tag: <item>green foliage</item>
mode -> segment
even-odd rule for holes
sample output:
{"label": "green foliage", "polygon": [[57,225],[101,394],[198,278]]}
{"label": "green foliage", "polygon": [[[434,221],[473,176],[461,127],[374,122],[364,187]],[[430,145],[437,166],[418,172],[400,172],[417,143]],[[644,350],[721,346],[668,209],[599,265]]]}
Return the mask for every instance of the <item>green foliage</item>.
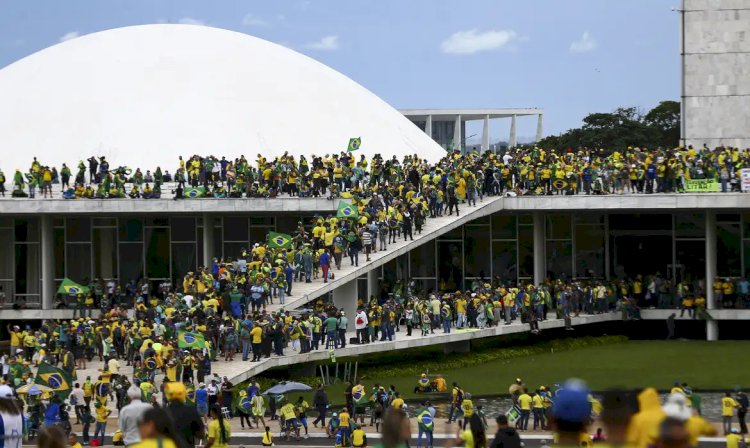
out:
{"label": "green foliage", "polygon": [[663,101],[643,116],[635,107],[617,109],[611,113],[593,113],[583,118],[583,127],[571,129],[560,135],[546,137],[539,142],[538,146],[560,150],[568,148],[577,149],[583,147],[591,149],[603,149],[608,152],[617,149],[621,150],[629,146],[650,147],[675,147],[679,145],[680,123],[680,103],[673,101]]}

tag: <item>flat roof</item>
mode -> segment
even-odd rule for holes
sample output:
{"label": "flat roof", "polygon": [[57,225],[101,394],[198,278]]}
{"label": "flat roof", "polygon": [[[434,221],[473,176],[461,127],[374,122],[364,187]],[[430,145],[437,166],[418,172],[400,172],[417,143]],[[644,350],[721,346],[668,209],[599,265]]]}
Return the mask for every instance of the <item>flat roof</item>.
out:
{"label": "flat roof", "polygon": [[[176,200],[170,199],[79,199],[75,200],[53,199],[11,199],[0,199],[0,215],[65,215],[76,214],[87,215],[158,214],[241,213],[259,215],[285,213],[332,212],[337,211],[338,199],[284,197],[271,199],[252,198],[234,199],[216,199],[212,198]],[[727,210],[750,209],[750,195],[741,193],[672,193],[647,195],[639,194],[595,196],[580,195],[572,196],[530,196],[493,198],[487,214],[503,210],[520,212],[543,211],[647,211],[652,212],[678,210],[706,209]]]}
{"label": "flat roof", "polygon": [[459,114],[463,120],[479,120],[488,115],[490,119],[499,118],[508,118],[514,116],[543,115],[544,111],[542,108],[458,108],[442,109],[428,108],[426,109],[401,109],[398,111],[409,118],[417,119],[432,116],[433,120],[439,121],[440,118],[446,118],[455,119]]}

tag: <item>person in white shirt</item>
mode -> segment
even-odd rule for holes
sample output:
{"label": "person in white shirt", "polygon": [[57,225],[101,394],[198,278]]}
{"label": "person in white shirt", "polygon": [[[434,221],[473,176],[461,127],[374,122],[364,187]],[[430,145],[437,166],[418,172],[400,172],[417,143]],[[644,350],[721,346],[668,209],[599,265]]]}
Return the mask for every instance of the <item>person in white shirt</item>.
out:
{"label": "person in white shirt", "polygon": [[363,309],[359,309],[355,317],[355,326],[357,337],[357,343],[362,344],[366,343],[367,339],[367,329],[369,321],[366,313]]}
{"label": "person in white shirt", "polygon": [[0,432],[0,445],[4,448],[21,448],[23,440],[23,419],[22,410],[18,403],[13,397],[13,391],[8,385],[0,385]]}
{"label": "person in white shirt", "polygon": [[141,401],[141,389],[133,385],[127,390],[127,395],[131,402],[120,410],[118,420],[119,428],[123,435],[123,441],[126,446],[130,446],[141,441],[138,425],[140,420],[147,410],[152,409],[152,406]]}
{"label": "person in white shirt", "polygon": [[215,379],[212,379],[210,384],[207,386],[206,390],[207,390],[209,406],[211,406],[217,403],[219,388]]}
{"label": "person in white shirt", "polygon": [[76,418],[76,424],[80,424],[82,412],[86,405],[84,392],[79,383],[75,383],[73,391],[70,394],[69,401],[74,407]]}

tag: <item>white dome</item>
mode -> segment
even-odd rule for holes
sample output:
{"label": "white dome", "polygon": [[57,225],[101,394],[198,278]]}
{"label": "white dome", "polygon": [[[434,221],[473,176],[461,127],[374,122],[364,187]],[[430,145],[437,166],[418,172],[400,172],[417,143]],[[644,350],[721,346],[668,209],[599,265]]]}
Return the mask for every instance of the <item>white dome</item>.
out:
{"label": "white dome", "polygon": [[27,170],[34,155],[41,163],[58,167],[65,161],[71,168],[92,155],[105,155],[111,165],[175,170],[178,155],[185,157],[196,154],[233,158],[243,154],[252,162],[258,152],[269,158],[287,151],[297,156],[345,151],[350,137],[361,137],[362,148],[354,154],[371,156],[379,152],[385,157],[417,153],[431,161],[438,161],[446,152],[400,113],[351,79],[312,59],[280,45],[237,32],[203,26],[160,24],[115,29],[83,36],[35,53],[0,70],[0,166],[6,173],[17,168]]}

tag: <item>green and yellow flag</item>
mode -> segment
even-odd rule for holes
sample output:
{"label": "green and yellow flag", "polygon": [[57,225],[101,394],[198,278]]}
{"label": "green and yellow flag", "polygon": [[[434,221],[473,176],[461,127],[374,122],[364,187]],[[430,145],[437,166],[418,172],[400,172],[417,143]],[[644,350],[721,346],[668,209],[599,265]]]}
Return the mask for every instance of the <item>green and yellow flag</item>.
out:
{"label": "green and yellow flag", "polygon": [[348,204],[343,201],[339,201],[338,209],[337,214],[337,218],[347,218],[358,219],[359,215],[357,207],[352,204]]}
{"label": "green and yellow flag", "polygon": [[287,234],[274,232],[269,232],[268,237],[268,244],[270,248],[288,249],[292,248],[292,236]]}
{"label": "green and yellow flag", "polygon": [[240,391],[235,397],[233,401],[233,409],[242,411],[244,413],[250,415],[252,412],[252,407],[251,398],[247,395],[245,391]]}
{"label": "green and yellow flag", "polygon": [[361,137],[356,137],[358,138],[350,138],[347,151],[350,152],[356,151],[356,150],[360,149],[361,145]]}
{"label": "green and yellow flag", "polygon": [[199,198],[201,198],[205,196],[205,191],[206,193],[205,187],[200,186],[198,187],[185,189],[184,193],[184,197],[188,199]]}
{"label": "green and yellow flag", "polygon": [[70,377],[67,372],[62,369],[53,366],[45,362],[41,362],[38,369],[35,383],[49,387],[54,390],[57,395],[63,399],[67,398],[71,391],[72,390]]}
{"label": "green and yellow flag", "polygon": [[86,294],[89,292],[89,288],[81,285],[65,277],[60,285],[57,290],[57,294],[70,295],[76,295],[79,293]]}
{"label": "green and yellow flag", "polygon": [[205,339],[203,335],[199,333],[180,331],[178,334],[178,348],[195,348],[202,349],[206,347]]}

